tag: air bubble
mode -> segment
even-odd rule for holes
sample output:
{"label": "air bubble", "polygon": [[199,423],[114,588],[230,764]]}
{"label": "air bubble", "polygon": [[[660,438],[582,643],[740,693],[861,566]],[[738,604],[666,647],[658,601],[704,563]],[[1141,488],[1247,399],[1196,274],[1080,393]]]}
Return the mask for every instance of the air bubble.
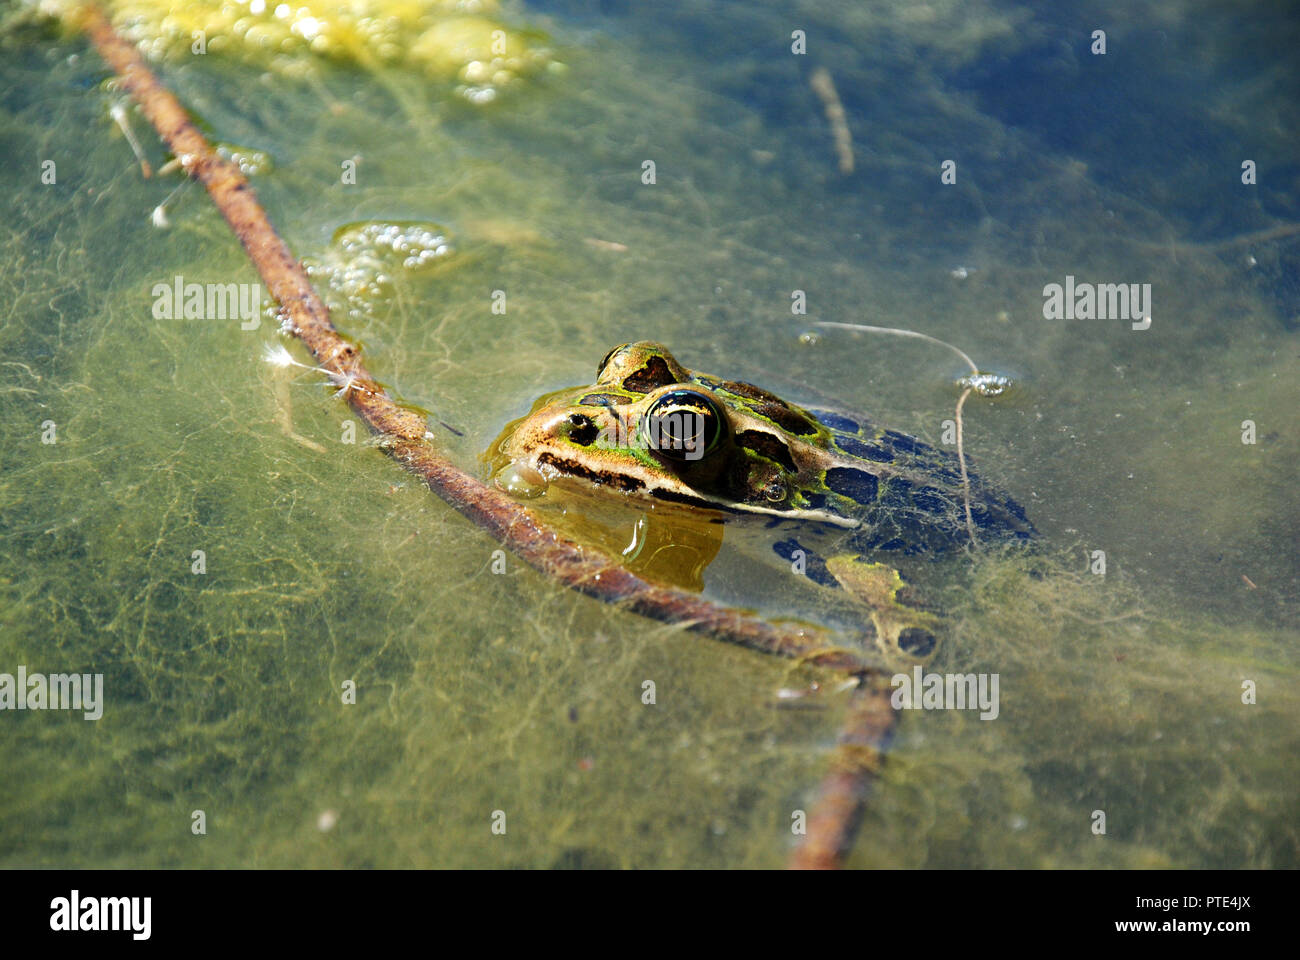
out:
{"label": "air bubble", "polygon": [[404,279],[416,276],[453,254],[454,248],[439,225],[427,222],[364,221],[343,226],[335,234],[330,246],[322,256],[304,261],[310,278],[324,286],[322,292],[330,306],[345,308],[350,315],[370,315],[375,303],[392,298],[394,285]]}

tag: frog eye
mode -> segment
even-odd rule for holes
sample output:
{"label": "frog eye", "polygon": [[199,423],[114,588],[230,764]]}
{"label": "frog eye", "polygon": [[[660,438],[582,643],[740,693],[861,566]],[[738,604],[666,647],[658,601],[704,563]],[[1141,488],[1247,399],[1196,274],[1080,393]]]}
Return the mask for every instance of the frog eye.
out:
{"label": "frog eye", "polygon": [[699,391],[680,389],[665,393],[654,401],[641,419],[641,434],[648,447],[667,459],[680,462],[698,461],[715,449],[722,434],[724,422],[723,415],[713,399]]}

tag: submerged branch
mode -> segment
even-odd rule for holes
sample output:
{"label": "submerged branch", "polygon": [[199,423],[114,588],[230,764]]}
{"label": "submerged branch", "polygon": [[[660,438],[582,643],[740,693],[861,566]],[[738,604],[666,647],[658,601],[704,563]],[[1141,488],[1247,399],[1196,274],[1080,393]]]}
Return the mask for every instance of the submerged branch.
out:
{"label": "submerged branch", "polygon": [[821,783],[815,804],[806,824],[807,836],[791,855],[788,866],[793,869],[837,869],[849,851],[860,822],[868,793],[878,775],[883,759],[883,750],[891,741],[898,717],[890,702],[889,687],[881,676],[865,681],[853,692],[830,763],[831,769]]}

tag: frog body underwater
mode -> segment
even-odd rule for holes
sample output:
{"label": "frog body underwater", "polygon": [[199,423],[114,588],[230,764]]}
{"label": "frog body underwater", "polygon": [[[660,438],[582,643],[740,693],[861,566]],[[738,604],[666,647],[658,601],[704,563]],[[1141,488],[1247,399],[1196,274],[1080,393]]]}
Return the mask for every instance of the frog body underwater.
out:
{"label": "frog body underwater", "polygon": [[495,448],[496,483],[515,493],[540,490],[553,481],[566,479],[632,499],[667,504],[724,517],[755,514],[777,528],[786,521],[834,531],[837,553],[825,556],[804,546],[805,536],[784,536],[771,544],[775,554],[799,563],[809,579],[826,587],[843,588],[869,612],[878,643],[889,653],[901,652],[906,660],[925,661],[934,655],[942,622],[936,614],[915,605],[894,563],[936,556],[970,542],[972,526],[983,540],[1025,540],[1035,534],[1021,507],[968,471],[965,485],[957,456],[861,417],[799,407],[759,387],[685,369],[661,344],[645,341],[614,347],[599,365],[594,385],[559,391],[541,398],[530,414],[508,426]]}

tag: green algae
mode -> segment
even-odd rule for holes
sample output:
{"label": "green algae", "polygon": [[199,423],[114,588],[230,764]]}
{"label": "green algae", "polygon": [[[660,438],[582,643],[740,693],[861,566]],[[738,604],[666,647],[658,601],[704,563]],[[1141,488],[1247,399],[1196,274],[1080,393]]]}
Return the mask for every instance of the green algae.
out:
{"label": "green algae", "polygon": [[[451,83],[456,94],[472,104],[485,104],[533,75],[558,67],[543,31],[508,24],[498,0],[297,0],[293,4],[266,0],[188,0],[182,4],[160,0],[110,0],[105,5],[116,27],[152,59],[178,63],[192,56],[230,57],[301,79],[317,75],[324,61],[374,72],[386,67],[414,70],[433,80]],[[46,8],[61,12],[76,5],[62,0],[48,0]]]}

